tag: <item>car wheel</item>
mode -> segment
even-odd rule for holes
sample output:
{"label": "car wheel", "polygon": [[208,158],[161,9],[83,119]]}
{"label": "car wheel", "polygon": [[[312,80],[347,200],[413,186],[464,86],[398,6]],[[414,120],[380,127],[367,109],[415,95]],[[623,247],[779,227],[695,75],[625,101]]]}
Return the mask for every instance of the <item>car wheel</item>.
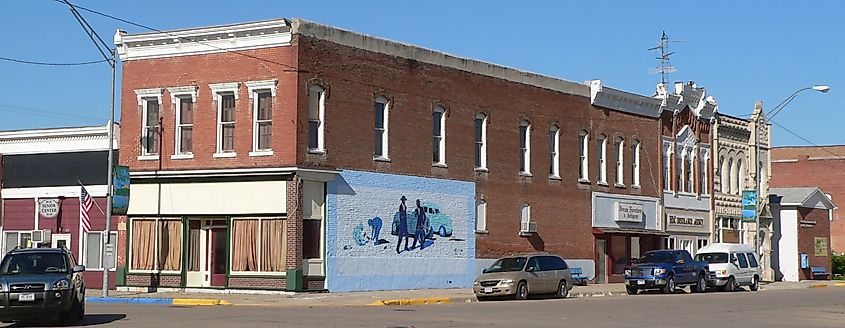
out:
{"label": "car wheel", "polygon": [[751,291],[755,291],[759,290],[759,284],[760,286],[759,277],[755,275],[752,279],[752,284],[751,282],[750,289]]}
{"label": "car wheel", "polygon": [[84,314],[84,304],[77,299],[79,298],[74,298],[71,308],[67,311],[59,315],[59,325],[71,325],[77,322],[79,322]]}
{"label": "car wheel", "polygon": [[626,291],[628,295],[636,295],[638,291],[638,289],[636,287],[626,286]]}
{"label": "car wheel", "polygon": [[671,276],[667,279],[667,282],[662,291],[666,294],[673,294],[675,291],[675,283],[674,278],[675,277]]}
{"label": "car wheel", "polygon": [[700,293],[702,293],[706,291],[706,281],[703,274],[700,274],[699,277],[697,284],[693,287],[691,288],[693,292]]}
{"label": "car wheel", "polygon": [[725,286],[724,285],[724,290],[727,292],[732,292],[736,290],[736,287],[735,278],[731,276],[732,277],[729,277],[727,282]]}
{"label": "car wheel", "polygon": [[515,299],[520,300],[524,300],[528,298],[528,288],[526,282],[522,281],[518,283],[517,289],[515,295]]}
{"label": "car wheel", "polygon": [[476,296],[477,300],[480,302],[488,301],[492,299],[492,297],[488,296]]}
{"label": "car wheel", "polygon": [[440,226],[438,233],[440,237],[446,237],[446,228],[444,226]]}
{"label": "car wheel", "polygon": [[566,281],[562,280],[559,284],[556,295],[556,297],[561,298],[566,298],[568,297],[569,289]]}

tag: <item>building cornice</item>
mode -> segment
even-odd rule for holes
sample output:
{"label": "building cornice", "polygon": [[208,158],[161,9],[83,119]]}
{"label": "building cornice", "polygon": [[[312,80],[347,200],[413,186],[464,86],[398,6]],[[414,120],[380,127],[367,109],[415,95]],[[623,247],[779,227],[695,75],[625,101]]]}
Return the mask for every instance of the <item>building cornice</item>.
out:
{"label": "building cornice", "polygon": [[[48,153],[92,151],[106,150],[108,146],[108,125],[102,126],[24,130],[0,132],[0,154],[6,155],[21,154]],[[119,148],[119,124],[114,124],[115,131],[112,146],[113,150]]]}
{"label": "building cornice", "polygon": [[604,86],[601,80],[594,80],[589,81],[591,101],[592,105],[607,108],[613,110],[635,114],[659,119],[661,110],[661,100],[643,95],[640,95]]}

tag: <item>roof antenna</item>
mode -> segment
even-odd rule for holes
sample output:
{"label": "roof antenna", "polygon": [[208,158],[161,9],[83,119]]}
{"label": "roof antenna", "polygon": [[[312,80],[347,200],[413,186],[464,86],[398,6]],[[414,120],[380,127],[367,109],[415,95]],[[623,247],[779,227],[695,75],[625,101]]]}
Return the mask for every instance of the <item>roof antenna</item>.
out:
{"label": "roof antenna", "polygon": [[670,64],[670,56],[675,53],[669,51],[669,42],[686,42],[673,40],[670,41],[665,31],[663,31],[657,47],[650,48],[647,50],[653,50],[659,55],[655,58],[661,61],[658,67],[650,69],[650,74],[654,74],[661,73],[661,83],[665,85],[667,81],[668,74],[679,70]]}

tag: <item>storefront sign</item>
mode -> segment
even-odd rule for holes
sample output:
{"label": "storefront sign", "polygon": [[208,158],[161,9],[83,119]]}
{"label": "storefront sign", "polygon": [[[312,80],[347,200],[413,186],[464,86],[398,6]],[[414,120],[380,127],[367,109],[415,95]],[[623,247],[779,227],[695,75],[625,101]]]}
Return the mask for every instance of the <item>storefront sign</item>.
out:
{"label": "storefront sign", "polygon": [[815,256],[820,257],[824,257],[828,256],[828,238],[822,237],[815,237],[814,240],[814,250]]}
{"label": "storefront sign", "polygon": [[757,194],[756,190],[743,190],[741,203],[742,207],[742,217],[743,221],[747,222],[751,221],[755,221],[757,214]]}
{"label": "storefront sign", "polygon": [[39,213],[41,217],[51,219],[57,217],[59,212],[59,200],[55,198],[49,198],[47,199],[39,199]]}
{"label": "storefront sign", "polygon": [[700,218],[687,217],[683,217],[674,215],[668,215],[668,224],[671,225],[695,226],[704,226],[704,219]]}
{"label": "storefront sign", "polygon": [[818,223],[814,220],[802,220],[799,222],[799,226],[803,228],[813,228]]}
{"label": "storefront sign", "polygon": [[615,221],[642,223],[643,221],[643,208],[642,204],[636,203],[632,203],[616,202],[616,214]]}

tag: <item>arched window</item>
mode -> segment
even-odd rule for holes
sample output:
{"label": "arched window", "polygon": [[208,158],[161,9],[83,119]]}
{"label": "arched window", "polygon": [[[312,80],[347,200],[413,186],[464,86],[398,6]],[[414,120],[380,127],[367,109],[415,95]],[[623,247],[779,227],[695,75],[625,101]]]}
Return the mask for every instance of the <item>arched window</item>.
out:
{"label": "arched window", "polygon": [[388,151],[389,147],[388,139],[389,131],[388,127],[389,125],[389,110],[390,104],[387,98],[383,97],[379,97],[375,99],[374,108],[374,114],[375,118],[374,123],[374,159],[388,159],[389,155]]}
{"label": "arched window", "polygon": [[719,180],[719,191],[723,193],[729,193],[729,187],[726,182],[728,181],[727,176],[728,172],[727,163],[724,156],[721,156],[719,160],[718,166],[719,170],[718,176]]}
{"label": "arched window", "polygon": [[324,150],[324,132],[325,126],[324,122],[325,118],[325,92],[324,88],[318,85],[312,85],[309,90],[309,118],[308,143],[309,151],[314,151],[318,152]]}
{"label": "arched window", "polygon": [[519,129],[520,151],[520,174],[530,174],[530,154],[531,156],[530,133],[531,127],[530,122],[526,120],[521,120]]}
{"label": "arched window", "polygon": [[632,186],[640,186],[640,150],[641,144],[640,146],[640,141],[635,139],[632,144]]}
{"label": "arched window", "polygon": [[617,137],[615,141],[616,151],[616,185],[624,185],[624,150],[625,148],[624,143],[624,139],[621,137]]}
{"label": "arched window", "polygon": [[734,159],[730,158],[729,157],[728,162],[729,176],[728,174],[729,193],[733,194],[737,193],[738,188],[736,184],[736,180],[735,178],[737,174],[737,170],[733,160]]}
{"label": "arched window", "polygon": [[[737,169],[737,173],[735,177],[737,189],[735,193],[740,195],[742,191],[745,187],[745,178],[744,180],[745,174],[745,163],[741,160],[743,159],[738,159],[736,163]],[[739,155],[742,156],[742,154]]]}
{"label": "arched window", "polygon": [[435,164],[446,165],[446,138],[446,121],[445,108],[438,106],[434,108],[432,116],[433,135],[432,144],[432,162]]}
{"label": "arched window", "polygon": [[589,181],[589,175],[588,171],[589,165],[588,149],[589,141],[589,133],[585,130],[581,130],[579,134],[579,151],[580,159],[579,176],[579,180],[585,181]]}
{"label": "arched window", "polygon": [[550,162],[549,167],[549,174],[550,178],[560,178],[559,167],[559,129],[557,125],[553,125],[550,127],[549,136]]}
{"label": "arched window", "polygon": [[486,170],[487,158],[487,145],[486,143],[487,129],[486,125],[488,120],[486,115],[482,113],[478,113],[475,118],[474,122],[475,142],[475,168],[481,170]]}
{"label": "arched window", "polygon": [[599,170],[598,183],[607,184],[607,175],[606,177],[607,169],[607,165],[606,160],[607,152],[606,148],[607,144],[606,136],[602,133],[597,140],[598,147],[599,165]]}

